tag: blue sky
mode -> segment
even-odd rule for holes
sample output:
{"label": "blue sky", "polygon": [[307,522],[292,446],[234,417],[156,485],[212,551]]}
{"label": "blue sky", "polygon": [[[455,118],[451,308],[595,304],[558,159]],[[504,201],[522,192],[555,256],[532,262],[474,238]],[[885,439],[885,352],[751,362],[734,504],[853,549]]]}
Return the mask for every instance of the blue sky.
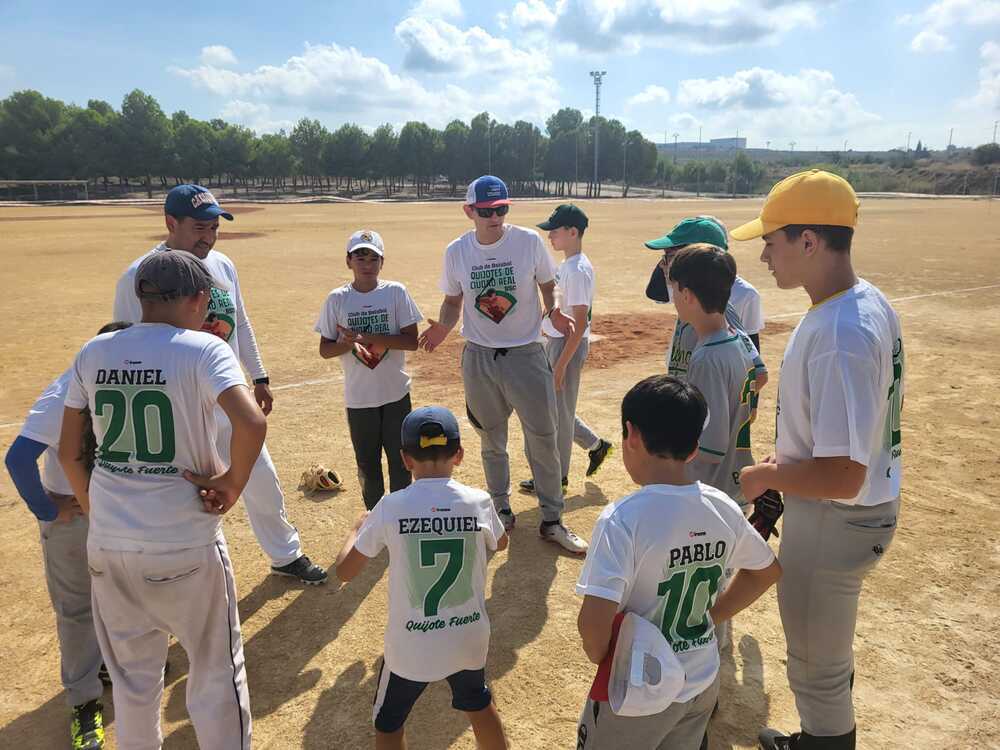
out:
{"label": "blue sky", "polygon": [[1000,110],[1000,0],[503,0],[490,4],[468,0],[232,2],[177,4],[0,0],[0,97],[27,87],[79,105],[98,97],[119,106],[124,94],[136,87],[155,95],[168,114],[180,108],[201,119],[221,116],[265,132],[287,127],[303,116],[315,117],[331,128],[353,121],[367,128],[419,118],[436,127],[486,110],[502,121],[527,119],[540,124],[560,106],[572,106],[592,115],[595,97],[589,70],[606,70],[601,111],[656,139],[697,140],[699,125],[707,138],[746,135],[751,146],[822,148],[886,148],[904,145],[908,133],[934,148],[946,145],[950,127],[959,146],[991,141]]}

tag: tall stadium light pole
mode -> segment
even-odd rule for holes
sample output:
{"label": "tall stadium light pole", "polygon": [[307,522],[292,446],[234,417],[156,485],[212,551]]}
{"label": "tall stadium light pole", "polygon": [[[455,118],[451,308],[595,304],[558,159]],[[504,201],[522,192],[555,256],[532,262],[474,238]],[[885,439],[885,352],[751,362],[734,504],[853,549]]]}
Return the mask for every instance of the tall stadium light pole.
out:
{"label": "tall stadium light pole", "polygon": [[910,149],[911,135],[913,134],[909,131],[907,135],[906,146],[906,153],[909,153]]}
{"label": "tall stadium light pole", "polygon": [[954,128],[951,128],[949,132],[949,140],[948,144],[949,150],[953,144],[953,134]]}
{"label": "tall stadium light pole", "polygon": [[998,125],[1000,125],[1000,120],[994,122],[993,139],[993,143],[996,144],[997,142],[997,135]]}
{"label": "tall stadium light pole", "polygon": [[488,173],[492,174],[493,170],[492,167],[492,122],[488,119]]}
{"label": "tall stadium light pole", "polygon": [[600,105],[600,91],[603,78],[606,74],[606,71],[591,71],[590,74],[593,79],[595,90],[595,109],[594,132],[594,197],[596,197],[598,186],[598,167],[599,145],[599,127]]}
{"label": "tall stadium light pole", "polygon": [[675,142],[674,155],[673,163],[676,165],[677,163],[678,141],[679,133],[674,132],[673,137]]}
{"label": "tall stadium light pole", "polygon": [[790,144],[790,148],[793,153],[796,144],[796,141],[791,141]]}

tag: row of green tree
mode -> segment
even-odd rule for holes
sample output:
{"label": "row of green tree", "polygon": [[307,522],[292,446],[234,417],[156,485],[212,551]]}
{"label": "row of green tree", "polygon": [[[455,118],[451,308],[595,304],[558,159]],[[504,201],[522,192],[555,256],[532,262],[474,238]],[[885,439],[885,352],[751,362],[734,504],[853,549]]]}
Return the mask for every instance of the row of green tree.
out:
{"label": "row of green tree", "polygon": [[[20,180],[91,179],[107,187],[139,180],[150,193],[158,181],[162,187],[183,180],[280,192],[288,189],[335,190],[351,193],[383,190],[388,197],[410,182],[420,196],[444,178],[452,191],[483,173],[502,175],[516,194],[563,194],[583,183],[589,195],[600,195],[600,182],[647,185],[666,179],[674,167],[658,159],[656,145],[615,119],[585,118],[577,109],[563,108],[548,118],[545,133],[530,122],[501,123],[484,111],[467,123],[454,119],[442,131],[416,121],[407,122],[399,131],[387,123],[371,133],[350,122],[331,132],[316,119],[303,118],[288,132],[258,135],[250,129],[218,119],[201,121],[180,110],[167,117],[154,97],[138,89],[126,95],[119,111],[105,101],[92,100],[83,108],[24,89],[0,101],[0,178]],[[600,143],[595,185],[593,155],[595,131]]]}

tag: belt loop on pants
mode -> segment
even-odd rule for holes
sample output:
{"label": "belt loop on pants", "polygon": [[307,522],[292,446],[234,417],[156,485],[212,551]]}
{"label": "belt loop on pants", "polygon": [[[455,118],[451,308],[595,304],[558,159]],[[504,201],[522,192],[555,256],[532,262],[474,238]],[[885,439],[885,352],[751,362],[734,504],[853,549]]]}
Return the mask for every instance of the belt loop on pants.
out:
{"label": "belt loop on pants", "polygon": [[505,356],[509,353],[507,348],[497,348],[493,350],[493,361],[497,361],[496,360],[498,356]]}

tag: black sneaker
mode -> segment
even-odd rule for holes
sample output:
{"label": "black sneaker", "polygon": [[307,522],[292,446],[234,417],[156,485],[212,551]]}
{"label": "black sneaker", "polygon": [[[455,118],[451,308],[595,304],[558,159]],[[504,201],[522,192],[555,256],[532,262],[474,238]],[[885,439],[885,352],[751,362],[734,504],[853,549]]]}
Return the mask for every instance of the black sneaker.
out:
{"label": "black sneaker", "polygon": [[799,732],[790,736],[772,728],[765,728],[759,732],[758,739],[761,750],[793,750],[797,743]]}
{"label": "black sneaker", "polygon": [[611,442],[601,439],[598,447],[588,452],[589,458],[589,465],[585,475],[589,477],[598,471],[607,457],[613,452],[613,445]]}
{"label": "black sneaker", "polygon": [[[519,490],[526,494],[536,494],[535,485],[533,479],[524,480],[519,483]],[[561,481],[563,493],[565,493],[568,488],[568,477],[563,477]]]}
{"label": "black sneaker", "polygon": [[328,577],[327,572],[321,567],[312,563],[306,555],[302,555],[290,564],[279,567],[271,565],[271,569],[274,574],[295,578],[308,585],[319,585],[325,583]]}
{"label": "black sneaker", "polygon": [[71,747],[75,750],[100,750],[105,747],[105,738],[103,724],[103,707],[99,700],[95,699],[83,704],[74,706],[72,710],[71,733]]}
{"label": "black sneaker", "polygon": [[515,527],[516,517],[513,511],[509,509],[498,510],[498,514],[503,524],[505,531],[509,533]]}

